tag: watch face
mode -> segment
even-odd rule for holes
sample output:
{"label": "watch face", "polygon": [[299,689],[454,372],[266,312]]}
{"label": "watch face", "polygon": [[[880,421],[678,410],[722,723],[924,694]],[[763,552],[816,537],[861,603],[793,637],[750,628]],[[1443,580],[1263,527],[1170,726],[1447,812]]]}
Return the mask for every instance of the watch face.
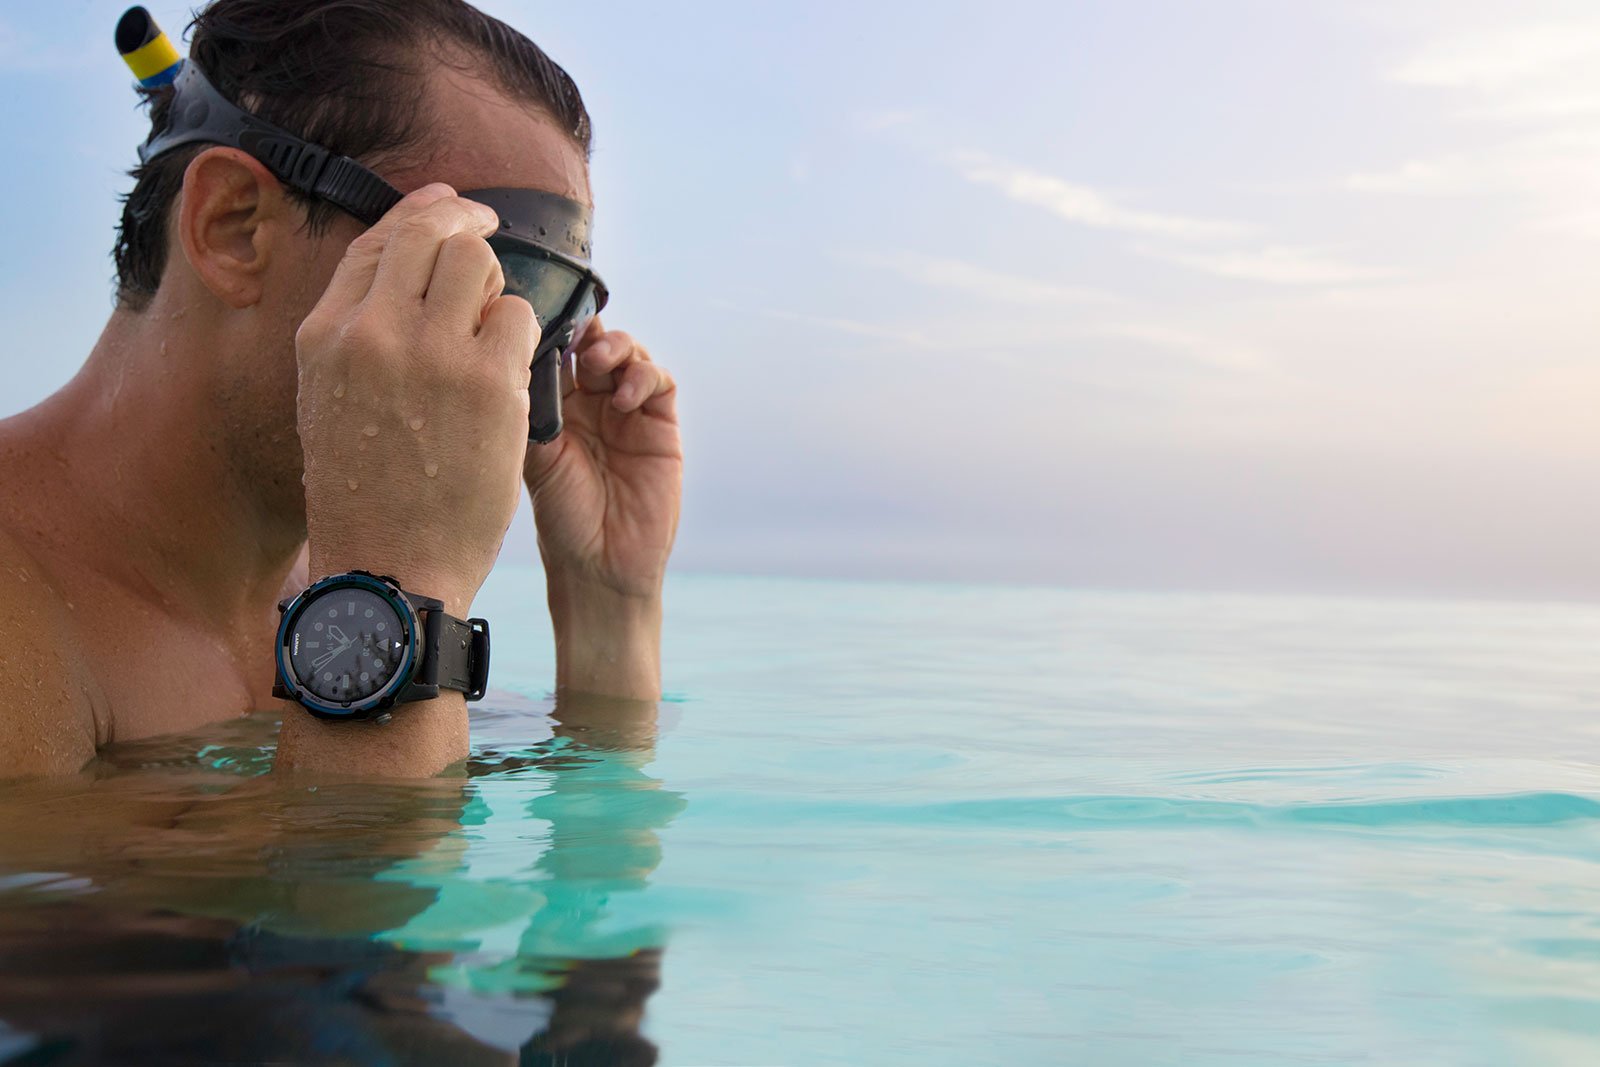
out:
{"label": "watch face", "polygon": [[309,695],[324,703],[343,704],[361,701],[379,692],[393,679],[406,655],[407,627],[396,609],[385,597],[364,587],[335,587],[317,596],[300,611],[287,638],[289,660],[296,678]]}

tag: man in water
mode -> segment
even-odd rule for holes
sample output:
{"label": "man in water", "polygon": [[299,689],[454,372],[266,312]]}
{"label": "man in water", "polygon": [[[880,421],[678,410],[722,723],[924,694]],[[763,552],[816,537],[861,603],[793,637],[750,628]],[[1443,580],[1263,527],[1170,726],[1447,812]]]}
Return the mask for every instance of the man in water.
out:
{"label": "man in water", "polygon": [[[495,213],[456,191],[516,186],[588,203],[589,119],[573,81],[524,36],[456,0],[219,0],[196,16],[190,55],[225,97],[279,127],[368,166],[408,196],[372,227],[284,186],[260,160],[238,148],[204,143],[158,155],[135,171],[116,250],[119,303],[79,374],[41,405],[0,422],[0,659],[10,690],[0,701],[0,776],[76,772],[104,745],[282,708],[277,768],[394,776],[432,776],[468,754],[468,715],[459,691],[400,706],[387,724],[326,722],[272,698],[278,603],[320,577],[356,569],[388,575],[463,619],[498,554],[524,479],[533,501],[563,691],[648,701],[658,697],[662,579],[678,518],[682,466],[673,381],[629,335],[592,324],[577,344],[563,433],[547,446],[527,443],[529,368],[539,331],[529,303],[504,293],[502,270],[485,239],[499,226]],[[158,133],[164,117],[159,94],[151,117]]]}

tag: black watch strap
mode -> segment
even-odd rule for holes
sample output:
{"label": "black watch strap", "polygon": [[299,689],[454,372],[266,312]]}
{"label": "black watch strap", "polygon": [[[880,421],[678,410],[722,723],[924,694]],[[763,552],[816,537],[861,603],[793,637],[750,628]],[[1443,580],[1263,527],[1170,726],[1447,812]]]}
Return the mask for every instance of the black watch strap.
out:
{"label": "black watch strap", "polygon": [[[461,620],[449,615],[440,608],[429,609],[424,622],[423,657],[414,684],[462,691],[469,702],[481,699],[485,693],[489,670],[490,651],[489,628],[486,620],[479,618]],[[424,598],[414,598],[426,610],[431,604]]]}

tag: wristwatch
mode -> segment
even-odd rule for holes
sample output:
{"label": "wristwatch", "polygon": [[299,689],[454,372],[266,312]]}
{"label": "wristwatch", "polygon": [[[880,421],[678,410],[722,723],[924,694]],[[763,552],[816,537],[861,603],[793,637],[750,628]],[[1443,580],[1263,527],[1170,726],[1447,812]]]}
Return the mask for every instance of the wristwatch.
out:
{"label": "wristwatch", "polygon": [[489,668],[489,628],[485,619],[458,620],[445,612],[441,601],[404,591],[395,578],[354,570],[320,579],[295,597],[281,601],[274,696],[297,701],[316,717],[329,720],[386,720],[393,705],[434,698],[443,689],[459,690],[472,702],[484,696]]}

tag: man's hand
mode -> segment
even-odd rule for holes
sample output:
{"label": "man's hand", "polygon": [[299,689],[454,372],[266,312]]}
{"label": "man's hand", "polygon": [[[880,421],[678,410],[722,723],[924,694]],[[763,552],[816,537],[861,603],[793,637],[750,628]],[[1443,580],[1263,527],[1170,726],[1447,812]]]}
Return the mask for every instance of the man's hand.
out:
{"label": "man's hand", "polygon": [[553,443],[528,446],[525,473],[533,502],[557,642],[559,686],[571,690],[643,699],[659,696],[659,639],[662,581],[678,523],[682,477],[682,451],[676,415],[674,382],[627,333],[605,331],[597,318],[579,343],[574,372],[564,384],[564,431]]}
{"label": "man's hand", "polygon": [[[501,268],[484,238],[499,224],[494,212],[436,184],[414,192],[351,245],[323,296],[296,335],[299,366],[298,427],[304,458],[310,573],[313,579],[354,568],[389,574],[412,592],[441,599],[450,613],[463,618],[496,557],[519,495],[518,474],[527,441],[530,366],[540,332],[530,305],[519,297],[504,295]],[[450,692],[409,707],[381,730],[353,730],[296,713],[284,717],[275,767],[390,776],[431,776],[468,754],[467,719],[462,694]]]}
{"label": "man's hand", "polygon": [[392,575],[417,593],[442,599],[451,613],[462,617],[492,566],[516,505],[518,468],[526,443],[529,369],[539,330],[528,302],[502,294],[502,270],[484,238],[498,222],[490,208],[455,196],[449,186],[433,185],[413,193],[351,245],[322,298],[299,329],[299,432],[305,459],[305,488],[312,578],[355,567]]}

